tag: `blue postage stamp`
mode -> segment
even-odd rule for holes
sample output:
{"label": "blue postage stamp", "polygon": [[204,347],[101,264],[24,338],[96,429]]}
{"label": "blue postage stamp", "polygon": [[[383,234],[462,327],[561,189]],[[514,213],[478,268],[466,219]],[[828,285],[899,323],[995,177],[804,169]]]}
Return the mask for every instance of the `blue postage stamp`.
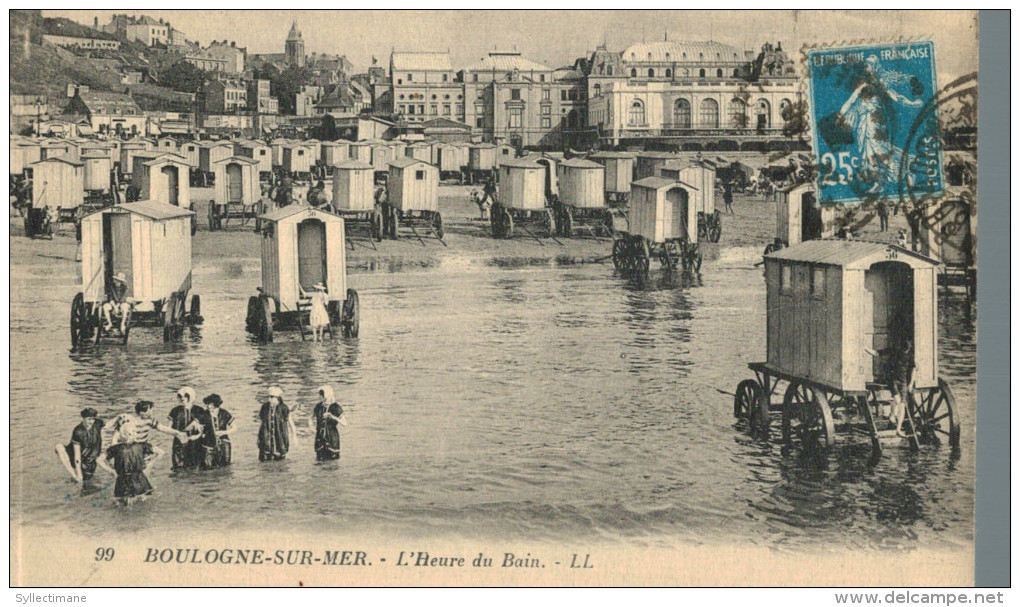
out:
{"label": "blue postage stamp", "polygon": [[899,200],[916,195],[939,196],[944,190],[938,114],[934,44],[929,41],[862,46],[812,49],[808,53],[811,119],[820,203],[829,205],[866,203],[881,200]]}

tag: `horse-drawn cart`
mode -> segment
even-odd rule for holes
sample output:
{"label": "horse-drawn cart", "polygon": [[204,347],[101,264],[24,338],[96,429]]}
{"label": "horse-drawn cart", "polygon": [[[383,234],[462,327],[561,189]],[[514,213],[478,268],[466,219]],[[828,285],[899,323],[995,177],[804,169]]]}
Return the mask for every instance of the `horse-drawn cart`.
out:
{"label": "horse-drawn cart", "polygon": [[[767,438],[772,414],[780,414],[783,442],[788,446],[798,442],[802,448],[826,450],[833,446],[837,432],[869,435],[876,458],[881,452],[880,439],[902,433],[913,447],[945,441],[954,448],[960,445],[960,415],[948,383],[938,376],[937,303],[936,275],[939,263],[898,246],[872,242],[820,238],[765,255],[767,286],[767,362],[749,364],[756,377],[739,382],[734,399],[734,415],[746,421],[752,434]],[[889,423],[893,389],[905,400],[905,412],[897,424]],[[910,370],[908,380],[903,372],[890,372],[890,361],[900,361],[894,367]],[[787,385],[781,402],[772,401],[781,383]]]}
{"label": "horse-drawn cart", "polygon": [[[186,306],[191,284],[191,210],[155,201],[141,201],[111,206],[85,216],[81,221],[82,235],[81,290],[72,301],[70,326],[72,347],[76,349],[92,339],[98,344],[106,337],[126,342],[133,326],[144,325],[162,327],[164,341],[177,340],[186,324],[201,322],[199,295],[193,295]],[[103,304],[110,304],[118,318],[109,317],[117,331],[104,328]],[[125,301],[116,302],[113,293],[120,281]]]}
{"label": "horse-drawn cart", "polygon": [[671,271],[681,266],[685,272],[700,272],[702,257],[696,227],[697,209],[692,200],[697,190],[695,186],[675,180],[658,177],[648,177],[632,183],[632,197],[629,210],[629,231],[617,233],[613,244],[612,255],[614,266],[618,269],[640,272],[648,272],[651,257],[658,257],[663,267]]}
{"label": "horse-drawn cart", "polygon": [[344,223],[341,217],[309,206],[292,204],[260,217],[261,231],[262,284],[257,295],[249,297],[246,318],[246,330],[263,343],[273,342],[274,331],[296,328],[300,329],[302,340],[310,333],[311,298],[307,296],[317,284],[324,286],[328,297],[328,333],[332,336],[337,327],[345,337],[358,337],[360,306],[357,291],[347,288]]}

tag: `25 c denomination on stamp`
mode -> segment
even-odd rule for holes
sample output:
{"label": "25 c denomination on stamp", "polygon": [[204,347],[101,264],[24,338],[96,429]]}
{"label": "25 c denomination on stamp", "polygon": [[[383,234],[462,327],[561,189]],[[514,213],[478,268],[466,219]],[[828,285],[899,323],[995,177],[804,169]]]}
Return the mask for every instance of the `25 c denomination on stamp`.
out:
{"label": "25 c denomination on stamp", "polygon": [[817,176],[821,204],[856,204],[900,197],[906,191],[923,191],[926,196],[940,195],[944,190],[938,116],[931,103],[937,91],[934,45],[931,41],[893,44],[813,49],[807,53],[813,139],[818,169]]}

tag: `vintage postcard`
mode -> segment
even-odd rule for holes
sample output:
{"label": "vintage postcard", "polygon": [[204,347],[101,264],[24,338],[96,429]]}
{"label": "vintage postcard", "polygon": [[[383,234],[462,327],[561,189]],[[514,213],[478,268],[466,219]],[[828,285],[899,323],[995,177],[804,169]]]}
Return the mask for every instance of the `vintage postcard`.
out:
{"label": "vintage postcard", "polygon": [[975,528],[978,24],[975,11],[345,11],[11,10],[10,15],[10,585],[20,587],[157,586],[934,586],[974,584]]}

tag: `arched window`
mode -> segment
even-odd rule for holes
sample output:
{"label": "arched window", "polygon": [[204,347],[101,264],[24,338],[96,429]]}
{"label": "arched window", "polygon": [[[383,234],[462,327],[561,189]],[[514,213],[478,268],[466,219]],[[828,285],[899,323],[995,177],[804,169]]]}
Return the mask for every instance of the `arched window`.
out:
{"label": "arched window", "polygon": [[653,68],[649,68],[648,71],[648,76],[649,78],[653,78],[655,77],[655,73]]}
{"label": "arched window", "polygon": [[733,98],[729,103],[728,110],[730,125],[736,128],[742,128],[747,127],[746,104],[741,98]]}
{"label": "arched window", "polygon": [[723,77],[723,71],[720,67],[720,69],[717,69],[717,74],[716,74],[719,78]]}
{"label": "arched window", "polygon": [[699,77],[704,78],[706,75],[706,70],[703,68],[699,70]]}
{"label": "arched window", "polygon": [[595,97],[597,97],[601,95],[601,85],[599,84],[595,84],[593,88],[593,92]]}
{"label": "arched window", "polygon": [[699,114],[699,123],[702,128],[719,128],[719,107],[717,102],[713,99],[705,99],[700,103]]}
{"label": "arched window", "polygon": [[630,106],[629,115],[629,124],[634,125],[645,125],[645,111],[643,103],[639,100],[634,100]]}
{"label": "arched window", "polygon": [[635,77],[637,76],[637,72],[636,68],[632,68],[631,71],[631,77]]}
{"label": "arched window", "polygon": [[665,77],[668,78],[672,78],[672,70],[668,68],[665,71]]}
{"label": "arched window", "polygon": [[734,68],[733,73],[733,77],[739,77],[739,68]]}
{"label": "arched window", "polygon": [[755,103],[755,111],[756,119],[755,128],[760,129],[766,129],[771,127],[771,114],[770,112],[771,106],[768,100],[761,98]]}
{"label": "arched window", "polygon": [[607,66],[607,75],[612,76],[613,74],[613,67],[611,66]]}
{"label": "arched window", "polygon": [[673,118],[674,128],[687,129],[691,128],[691,106],[689,101],[681,98],[676,100],[674,104]]}
{"label": "arched window", "polygon": [[785,123],[790,121],[793,117],[792,102],[788,99],[785,98],[780,101],[779,108],[780,115],[784,122]]}

